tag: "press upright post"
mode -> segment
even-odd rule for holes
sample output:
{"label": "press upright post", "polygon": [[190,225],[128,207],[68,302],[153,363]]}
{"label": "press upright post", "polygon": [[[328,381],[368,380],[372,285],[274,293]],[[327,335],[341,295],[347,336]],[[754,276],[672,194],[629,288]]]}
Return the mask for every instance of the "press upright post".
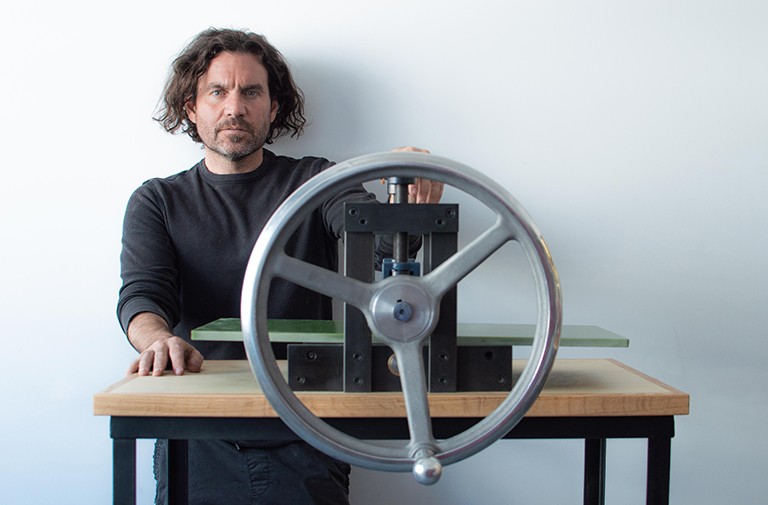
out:
{"label": "press upright post", "polygon": [[[390,177],[388,180],[387,190],[390,197],[390,203],[395,204],[408,204],[409,185],[415,183],[415,179],[410,177]],[[394,232],[393,239],[393,256],[395,265],[404,265],[408,263],[409,257],[409,247],[408,232]],[[391,275],[397,275],[408,272],[398,268],[394,268]]]}

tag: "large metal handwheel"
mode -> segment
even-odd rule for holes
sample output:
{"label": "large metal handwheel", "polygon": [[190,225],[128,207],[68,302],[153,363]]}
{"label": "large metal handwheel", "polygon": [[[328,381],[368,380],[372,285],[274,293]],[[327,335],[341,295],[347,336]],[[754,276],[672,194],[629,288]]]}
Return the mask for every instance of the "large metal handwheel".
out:
{"label": "large metal handwheel", "polygon": [[[471,168],[447,159],[422,153],[398,152],[362,156],[333,166],[308,181],[286,200],[266,224],[253,249],[244,278],[241,315],[245,346],[251,366],[273,408],[293,431],[321,451],[351,464],[375,470],[412,471],[419,482],[430,485],[438,480],[443,466],[475,454],[503,436],[519,422],[538,396],[551,369],[558,345],[561,323],[561,294],[557,274],[547,247],[528,215],[510,194],[491,179]],[[291,257],[284,252],[285,245],[299,224],[315,209],[343,188],[381,178],[415,176],[436,180],[464,191],[485,204],[495,215],[495,224],[424,277],[394,276],[373,283],[365,283]],[[411,439],[399,446],[357,439],[332,427],[313,414],[298,400],[285,381],[272,353],[268,332],[267,311],[270,284],[273,278],[280,278],[355,306],[363,313],[373,333],[393,349],[398,364],[406,407]],[[507,398],[488,416],[464,432],[445,440],[435,440],[432,433],[422,349],[438,321],[440,301],[445,293],[508,241],[519,242],[532,270],[538,305],[537,325],[530,358]],[[395,318],[395,305],[403,300],[413,308],[411,319]]]}

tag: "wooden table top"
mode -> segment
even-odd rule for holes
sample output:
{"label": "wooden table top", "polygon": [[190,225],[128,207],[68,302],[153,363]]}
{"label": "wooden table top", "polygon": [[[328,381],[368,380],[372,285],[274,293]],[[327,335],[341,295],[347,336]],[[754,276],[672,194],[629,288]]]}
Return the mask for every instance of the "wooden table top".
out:
{"label": "wooden table top", "polygon": [[[177,376],[167,373],[160,377],[146,377],[130,376],[94,395],[94,414],[112,416],[189,417],[277,417],[261,390],[246,361],[206,361],[202,372]],[[526,416],[531,417],[632,416],[685,415],[689,413],[689,398],[687,394],[611,359],[557,359],[543,391]],[[373,393],[301,392],[296,396],[319,417],[361,418],[370,417],[405,417],[405,407],[401,393],[381,392]],[[491,392],[431,393],[429,398],[432,417],[484,417],[500,404],[507,393]],[[516,376],[525,362],[515,361]]]}
{"label": "wooden table top", "polygon": [[[141,377],[131,375],[93,396],[94,415],[156,417],[277,417],[253,375],[247,361],[206,361],[202,372],[176,376],[167,372],[161,377]],[[689,395],[611,359],[558,359],[542,392],[526,417],[639,416],[682,415],[688,414]],[[301,392],[296,395],[318,417],[405,417],[405,407],[401,393]],[[430,409],[432,417],[485,417],[507,397],[504,392],[463,392],[459,393],[429,393]],[[516,375],[524,364],[515,360]]]}

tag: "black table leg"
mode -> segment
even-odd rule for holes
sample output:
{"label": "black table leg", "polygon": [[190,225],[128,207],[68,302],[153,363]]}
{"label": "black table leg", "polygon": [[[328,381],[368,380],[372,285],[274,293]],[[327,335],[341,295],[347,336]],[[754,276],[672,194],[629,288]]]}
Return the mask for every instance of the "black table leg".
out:
{"label": "black table leg", "polygon": [[113,441],[113,501],[114,505],[135,505],[136,499],[136,448],[135,439],[114,438]]}
{"label": "black table leg", "polygon": [[648,460],[647,483],[647,505],[669,505],[669,500],[671,463],[671,438],[663,437],[652,437],[648,439]]}
{"label": "black table leg", "polygon": [[188,441],[169,439],[168,444],[168,505],[187,505],[188,501]]}
{"label": "black table leg", "polygon": [[[276,439],[286,439],[294,434],[277,418],[163,418],[115,416],[111,418],[111,434],[114,451],[114,505],[134,505],[136,498],[136,470],[135,439],[180,437],[169,441],[168,482],[168,500],[171,505],[186,504],[188,499],[188,444],[186,440],[255,439],[268,433]],[[647,505],[669,505],[671,440],[674,435],[674,416],[630,417],[525,418],[503,438],[510,439],[550,439],[573,438],[585,440],[584,501],[585,505],[605,505],[606,440],[610,438],[648,438]],[[359,438],[402,439],[409,435],[405,419],[377,418],[373,419],[329,419],[332,425]],[[472,426],[478,420],[466,418],[434,418],[433,422],[437,438],[447,438]]]}
{"label": "black table leg", "polygon": [[584,505],[605,505],[605,479],[606,457],[606,439],[585,439],[585,446],[584,491]]}

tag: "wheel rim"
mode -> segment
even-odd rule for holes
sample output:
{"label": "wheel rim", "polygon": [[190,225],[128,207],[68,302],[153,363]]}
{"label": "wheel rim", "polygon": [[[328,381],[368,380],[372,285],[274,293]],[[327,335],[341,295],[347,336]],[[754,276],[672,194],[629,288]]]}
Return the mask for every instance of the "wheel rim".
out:
{"label": "wheel rim", "polygon": [[[352,159],[331,167],[308,181],[286,200],[268,221],[254,247],[244,277],[241,312],[244,340],[248,359],[265,395],[285,423],[302,438],[325,453],[354,465],[376,470],[395,471],[413,470],[418,481],[425,483],[435,482],[440,475],[440,466],[450,464],[475,454],[503,436],[519,422],[538,396],[551,369],[559,343],[562,307],[559,280],[547,246],[530,218],[517,201],[497,183],[476,170],[448,159],[421,153],[402,152],[373,154]],[[364,299],[362,310],[373,332],[381,337],[394,349],[404,381],[403,390],[406,399],[411,441],[395,447],[357,439],[330,426],[310,412],[295,396],[283,378],[272,353],[267,326],[267,306],[269,287],[273,278],[281,278],[357,306]],[[340,189],[382,177],[415,175],[439,181],[462,190],[482,202],[497,215],[494,225],[457,253],[424,277],[399,276],[392,281],[367,284],[287,256],[283,251],[286,242],[300,221]],[[518,242],[529,262],[537,292],[538,315],[531,356],[509,395],[492,413],[467,430],[450,438],[438,441],[432,437],[423,367],[419,357],[422,344],[436,324],[440,297],[509,240]],[[382,314],[386,313],[391,292],[399,289],[417,298],[421,314],[428,304],[433,317],[408,325],[392,326]],[[433,298],[424,302],[421,295]]]}

